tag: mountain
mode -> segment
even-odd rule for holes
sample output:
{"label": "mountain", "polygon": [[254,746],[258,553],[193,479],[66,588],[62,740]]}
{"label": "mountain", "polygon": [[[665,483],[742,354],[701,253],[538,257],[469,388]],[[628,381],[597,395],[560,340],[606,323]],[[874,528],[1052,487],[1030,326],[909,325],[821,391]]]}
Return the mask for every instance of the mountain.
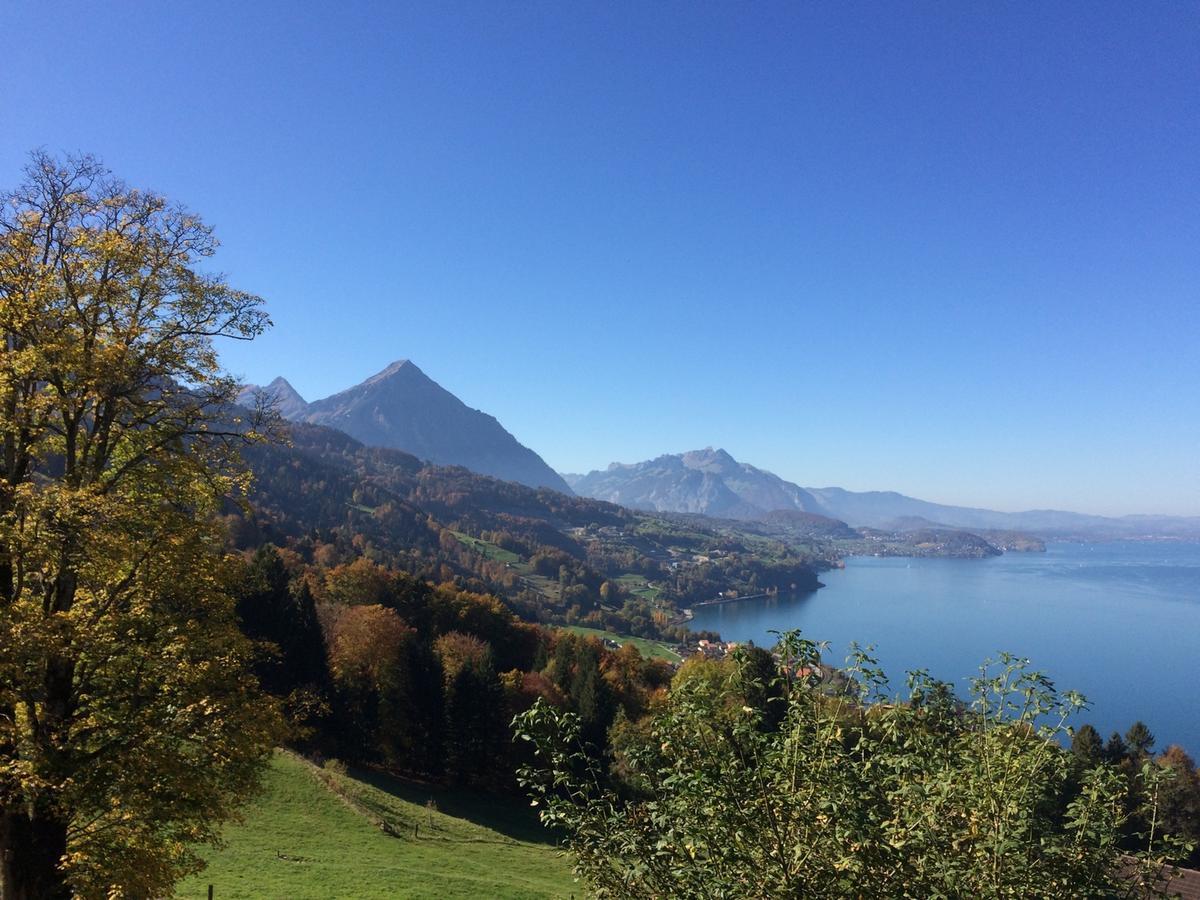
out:
{"label": "mountain", "polygon": [[280,415],[289,420],[301,420],[307,411],[308,404],[287,380],[281,376],[276,378],[264,387],[252,384],[244,386],[238,397],[238,403],[253,408],[258,394],[262,394],[275,403]]}
{"label": "mountain", "polygon": [[907,519],[918,518],[938,525],[982,531],[1012,531],[1031,532],[1039,535],[1088,539],[1151,538],[1173,537],[1194,539],[1200,536],[1200,518],[1134,515],[1110,517],[1047,509],[1009,512],[934,503],[887,491],[853,492],[837,487],[805,488],[825,514],[842,519],[854,525],[889,528]]}
{"label": "mountain", "polygon": [[329,397],[306,404],[284,379],[278,378],[265,388],[280,395],[280,412],[288,419],[328,426],[342,431],[367,445],[403,450],[417,457],[441,465],[457,465],[485,475],[534,487],[545,487],[568,494],[573,493],[567,483],[533,451],[518,442],[494,417],[469,407],[431,379],[410,360],[398,360],[360,384]]}
{"label": "mountain", "polygon": [[824,514],[807,492],[773,474],[735,460],[725,451],[711,448],[682,454],[665,455],[649,461],[629,465],[613,463],[605,471],[592,471],[574,483],[576,493],[638,509],[662,512],[697,513],[712,517],[749,520],[762,518],[768,512],[785,509]]}
{"label": "mountain", "polygon": [[934,503],[888,491],[852,492],[839,487],[803,488],[771,473],[734,460],[726,451],[709,448],[632,464],[613,463],[605,470],[591,472],[572,481],[576,493],[639,509],[661,512],[699,513],[714,517],[761,521],[774,511],[788,510],[828,517],[854,526],[896,530],[920,524],[963,529],[1034,532],[1038,534],[1087,538],[1200,537],[1200,518],[1156,516],[1105,517],[1053,510],[1034,510],[1012,513]]}

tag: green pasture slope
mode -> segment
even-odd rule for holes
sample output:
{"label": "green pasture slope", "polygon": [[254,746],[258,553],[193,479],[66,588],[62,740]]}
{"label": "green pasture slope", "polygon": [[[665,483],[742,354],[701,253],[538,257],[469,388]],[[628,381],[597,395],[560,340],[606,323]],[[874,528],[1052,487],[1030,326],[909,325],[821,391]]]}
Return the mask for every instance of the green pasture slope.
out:
{"label": "green pasture slope", "polygon": [[624,636],[598,629],[579,626],[565,626],[565,629],[579,635],[613,640],[621,644],[632,643],[639,651],[643,657],[661,659],[671,662],[679,662],[683,659],[673,650],[665,644],[647,639],[628,636]]}
{"label": "green pasture slope", "polygon": [[206,898],[208,884],[214,885],[214,900],[252,898],[315,900],[390,898],[584,898],[586,891],[572,879],[569,860],[557,851],[520,801],[496,801],[477,795],[404,782],[368,772],[339,775],[320,770],[303,759],[281,751],[271,762],[262,794],[245,811],[245,822],[225,828],[226,848],[211,852],[207,869],[178,886],[177,898]]}
{"label": "green pasture slope", "polygon": [[661,592],[659,588],[650,585],[643,576],[631,573],[619,576],[616,581],[636,596],[643,598],[651,602],[656,602]]}
{"label": "green pasture slope", "polygon": [[452,531],[453,536],[461,543],[488,559],[494,560],[512,565],[518,565],[522,562],[519,556],[494,544],[471,536],[461,532]]}

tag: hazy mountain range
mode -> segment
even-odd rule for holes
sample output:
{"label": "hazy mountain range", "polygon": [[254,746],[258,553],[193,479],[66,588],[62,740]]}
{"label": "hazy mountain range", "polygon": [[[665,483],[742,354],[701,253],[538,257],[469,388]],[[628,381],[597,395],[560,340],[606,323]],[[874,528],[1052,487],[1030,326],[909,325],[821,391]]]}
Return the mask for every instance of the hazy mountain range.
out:
{"label": "hazy mountain range", "polygon": [[805,490],[770,473],[737,461],[725,451],[709,448],[681,454],[665,455],[649,461],[628,465],[614,463],[603,471],[594,471],[585,476],[565,476],[579,494],[634,508],[653,511],[695,513],[721,518],[760,519],[771,511],[787,509],[826,514]]}
{"label": "hazy mountain range", "polygon": [[518,442],[493,416],[469,407],[431,379],[409,360],[398,360],[356,386],[309,403],[281,376],[264,387],[246,385],[241,400],[247,403],[260,391],[270,396],[285,419],[333,427],[368,445],[399,449],[439,465],[456,465],[503,480],[609,501],[629,508],[659,512],[692,513],[718,518],[761,521],[782,510],[827,517],[857,527],[909,530],[936,525],[962,529],[1026,531],[1045,536],[1097,537],[1200,537],[1200,517],[1137,516],[1105,517],[1053,510],[1034,510],[1012,513],[934,503],[888,491],[853,492],[837,487],[803,487],[736,459],[724,450],[712,448],[662,456],[634,464],[612,463],[607,469],[582,475],[558,475],[536,452]]}
{"label": "hazy mountain range", "polygon": [[935,524],[967,529],[1018,530],[1047,535],[1072,535],[1096,537],[1200,536],[1200,517],[1141,516],[1106,517],[1052,510],[1035,510],[1013,513],[932,503],[893,492],[854,492],[836,487],[802,487],[773,474],[736,460],[724,450],[707,449],[664,456],[634,464],[613,463],[605,470],[565,477],[577,493],[638,509],[666,512],[696,513],[722,518],[758,520],[777,510],[794,510],[833,518],[857,527],[912,528]]}
{"label": "hazy mountain range", "polygon": [[249,404],[257,392],[264,391],[273,397],[282,416],[290,420],[325,425],[342,431],[365,444],[403,450],[421,459],[441,465],[459,465],[476,472],[533,487],[546,487],[570,495],[569,485],[534,452],[517,441],[494,417],[470,407],[432,380],[411,361],[399,360],[354,387],[313,402],[306,402],[285,378],[279,377],[265,387],[245,385],[240,401]]}

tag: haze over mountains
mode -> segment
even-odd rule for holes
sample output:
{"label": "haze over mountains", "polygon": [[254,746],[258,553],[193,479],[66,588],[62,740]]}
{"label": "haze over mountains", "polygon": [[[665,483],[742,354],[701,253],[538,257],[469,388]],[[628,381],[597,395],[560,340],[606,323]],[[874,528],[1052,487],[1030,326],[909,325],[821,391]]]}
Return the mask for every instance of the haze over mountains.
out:
{"label": "haze over mountains", "polygon": [[284,377],[278,377],[264,388],[249,384],[242,391],[242,402],[248,402],[257,391],[264,390],[274,396],[281,415],[290,420],[325,425],[342,431],[365,444],[403,450],[421,459],[444,465],[459,465],[476,472],[533,487],[546,487],[570,495],[570,486],[534,452],[517,441],[494,417],[466,405],[431,379],[409,360],[399,360],[354,387],[314,402],[306,402]]}
{"label": "haze over mountains", "polygon": [[760,519],[768,512],[787,509],[823,513],[807,492],[773,474],[736,461],[725,450],[708,449],[666,456],[631,465],[614,463],[603,471],[595,471],[585,476],[568,476],[568,481],[580,494],[634,508],[664,512],[696,513],[721,518]]}
{"label": "haze over mountains", "polygon": [[1106,537],[1163,536],[1194,536],[1200,533],[1200,517],[1128,516],[1113,518],[1052,510],[1036,510],[1012,513],[932,503],[889,491],[853,492],[837,487],[815,488],[798,486],[766,471],[738,461],[724,450],[707,449],[664,456],[634,464],[613,463],[605,470],[565,477],[577,493],[647,511],[697,513],[720,518],[755,520],[777,510],[794,510],[838,519],[856,527],[915,528],[935,524],[967,529],[1020,530],[1043,534]]}
{"label": "haze over mountains", "polygon": [[635,464],[612,463],[607,469],[583,475],[558,475],[532,450],[518,442],[494,417],[469,407],[407,360],[399,360],[356,386],[310,404],[281,376],[262,388],[249,384],[242,393],[245,402],[257,391],[266,390],[285,419],[335,427],[367,445],[399,449],[439,465],[458,465],[496,478],[612,502],[630,508],[656,512],[689,513],[734,520],[763,521],[772,513],[789,511],[826,517],[857,527],[909,530],[937,525],[960,529],[1025,531],[1041,535],[1101,538],[1200,536],[1200,518],[1157,516],[1105,517],[1053,510],[1035,510],[1012,513],[934,503],[888,491],[853,492],[837,487],[803,487],[736,459],[724,450],[712,448],[662,456]]}

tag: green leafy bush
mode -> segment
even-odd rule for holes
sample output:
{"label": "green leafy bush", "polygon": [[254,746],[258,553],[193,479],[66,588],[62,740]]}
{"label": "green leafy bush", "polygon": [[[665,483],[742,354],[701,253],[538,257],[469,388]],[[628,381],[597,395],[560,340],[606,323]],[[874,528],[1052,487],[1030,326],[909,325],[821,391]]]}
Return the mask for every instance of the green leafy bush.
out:
{"label": "green leafy bush", "polygon": [[[1078,694],[1061,694],[1025,661],[1004,655],[982,667],[966,704],[923,671],[909,674],[905,698],[895,698],[875,660],[857,646],[838,690],[823,675],[818,645],[789,632],[776,648],[781,672],[763,685],[760,663],[741,656],[714,677],[679,677],[662,709],[623,736],[618,783],[609,778],[582,738],[579,718],[540,702],[514,722],[519,737],[534,744],[538,763],[520,774],[545,822],[565,834],[580,873],[601,896],[714,897],[1046,897],[1144,896],[1179,849],[1158,833],[1145,836],[1150,850],[1130,857],[1119,846],[1131,786],[1126,776],[1104,761],[1083,769],[1061,743],[1070,716],[1086,704]],[[1146,803],[1155,804],[1163,768],[1149,763],[1143,773]]]}

